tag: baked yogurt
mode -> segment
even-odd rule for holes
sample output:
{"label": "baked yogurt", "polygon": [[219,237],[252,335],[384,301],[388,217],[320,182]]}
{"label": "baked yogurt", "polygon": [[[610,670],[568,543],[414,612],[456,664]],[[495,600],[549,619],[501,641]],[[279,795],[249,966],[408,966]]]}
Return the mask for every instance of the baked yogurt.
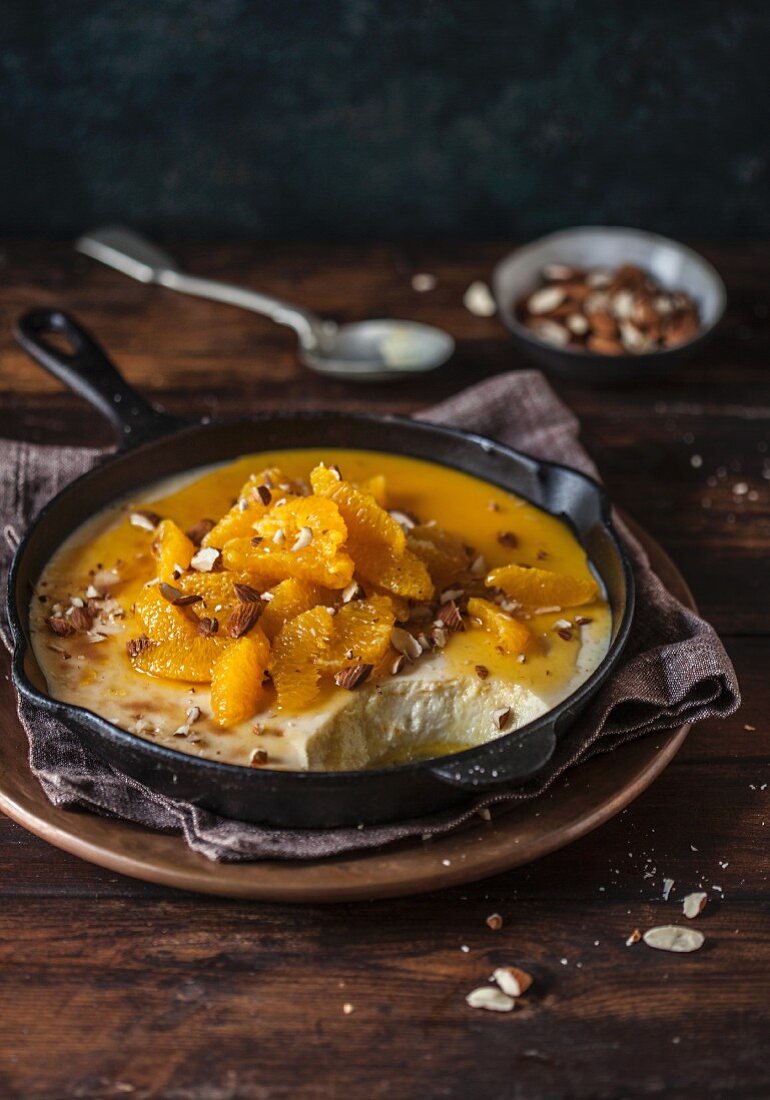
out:
{"label": "baked yogurt", "polygon": [[358,770],[445,755],[490,741],[541,716],[575,691],[600,664],[609,646],[612,616],[603,590],[568,525],[511,493],[459,471],[405,456],[337,449],[264,452],[160,482],[136,500],[117,501],[72,534],[43,570],[31,602],[32,645],[53,697],[88,709],[140,737],[197,756],[240,765],[295,770]]}

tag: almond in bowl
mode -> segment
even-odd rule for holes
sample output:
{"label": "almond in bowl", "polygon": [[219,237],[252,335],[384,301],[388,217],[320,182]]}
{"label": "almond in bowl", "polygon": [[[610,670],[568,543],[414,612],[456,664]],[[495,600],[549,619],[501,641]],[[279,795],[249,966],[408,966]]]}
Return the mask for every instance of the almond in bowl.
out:
{"label": "almond in bowl", "polygon": [[612,622],[607,599],[569,526],[517,496],[456,470],[417,459],[375,452],[286,450],[253,455],[156,484],[139,501],[117,502],[76,531],[52,558],[39,580],[30,610],[35,653],[53,697],[87,708],[137,736],[200,757],[251,767],[290,770],[357,770],[442,756],[493,740],[548,712],[587,679],[607,654]]}
{"label": "almond in bowl", "polygon": [[695,339],[701,330],[698,306],[684,290],[667,290],[648,272],[633,264],[623,263],[614,270],[602,267],[580,268],[568,264],[552,263],[545,266],[541,274],[541,285],[518,300],[515,306],[516,317],[537,339],[557,347],[609,356],[640,355],[676,347]]}

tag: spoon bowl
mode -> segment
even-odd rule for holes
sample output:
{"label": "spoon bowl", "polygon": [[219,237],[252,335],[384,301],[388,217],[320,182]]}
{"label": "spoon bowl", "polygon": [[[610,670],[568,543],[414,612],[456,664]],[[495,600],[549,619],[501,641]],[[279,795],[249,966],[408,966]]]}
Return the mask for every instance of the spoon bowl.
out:
{"label": "spoon bowl", "polygon": [[324,322],[316,339],[300,339],[299,352],[301,362],[320,373],[350,381],[392,381],[433,370],[448,360],[454,351],[454,339],[442,330],[421,323],[383,319],[377,319],[337,326],[329,322]]}

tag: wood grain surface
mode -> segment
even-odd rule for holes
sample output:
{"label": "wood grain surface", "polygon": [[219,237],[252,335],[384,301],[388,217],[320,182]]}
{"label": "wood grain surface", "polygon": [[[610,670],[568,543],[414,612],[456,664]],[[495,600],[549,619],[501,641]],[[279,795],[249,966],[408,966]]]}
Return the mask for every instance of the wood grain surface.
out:
{"label": "wood grain surface", "polygon": [[[767,748],[770,651],[770,431],[769,246],[703,248],[725,277],[731,302],[725,322],[702,359],[656,385],[594,390],[554,384],[582,420],[584,442],[599,464],[613,497],[657,538],[681,567],[701,608],[722,633],[741,680],[745,704],[733,719],[696,726],[678,757],[656,784],[619,817],[574,845],[531,865],[471,886],[405,900],[327,907],[259,905],[185,895],[122,878],[56,850],[0,818],[0,1098],[12,1100],[131,1097],[137,1100],[282,1100],[287,1097],[614,1099],[630,1097],[764,1098],[769,1095],[770,930],[767,843],[770,825]],[[524,366],[495,320],[474,318],[462,307],[462,290],[507,250],[498,243],[412,250],[166,242],[192,270],[275,291],[345,319],[390,313],[443,325],[460,341],[456,361],[439,375],[402,388],[355,388],[318,379],[296,364],[291,334],[247,314],[139,285],[73,254],[67,241],[8,239],[0,243],[0,431],[7,436],[62,443],[108,443],[109,434],[94,413],[25,360],[9,338],[9,324],[20,311],[35,305],[62,306],[90,325],[134,384],[176,413],[212,417],[285,406],[414,410],[495,372]],[[634,929],[681,920],[681,896],[702,884],[710,899],[697,925],[707,938],[700,953],[676,956],[624,943]],[[463,996],[504,962],[531,970],[536,982],[515,1013],[502,1016],[468,1009]],[[437,290],[418,296],[409,284],[415,270],[437,274]],[[484,922],[492,911],[504,916],[497,933]],[[668,903],[662,897],[664,877],[675,881]]]}

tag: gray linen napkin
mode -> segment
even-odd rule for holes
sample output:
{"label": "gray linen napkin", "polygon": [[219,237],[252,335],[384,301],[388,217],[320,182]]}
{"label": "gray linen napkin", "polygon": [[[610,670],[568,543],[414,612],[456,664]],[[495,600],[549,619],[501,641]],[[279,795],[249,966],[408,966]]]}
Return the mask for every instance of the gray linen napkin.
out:
{"label": "gray linen napkin", "polygon": [[[73,732],[21,701],[18,714],[29,738],[31,767],[49,799],[60,807],[83,807],[157,829],[182,831],[188,846],[214,860],[310,859],[375,847],[410,836],[443,834],[468,820],[483,806],[516,803],[539,796],[568,768],[640,736],[710,717],[727,716],[739,706],[740,696],[734,670],[713,628],[674,599],[651,570],[645,553],[632,535],[619,524],[633,561],[638,593],[636,619],[620,666],[560,744],[547,770],[525,786],[480,797],[463,807],[428,817],[381,826],[319,830],[286,830],[233,821],[161,795],[108,766],[84,749]],[[578,423],[537,371],[505,374],[482,383],[421,414],[427,420],[460,426],[498,439],[537,456],[563,462],[595,475],[596,470],[578,441]],[[50,448],[0,440],[0,522],[6,535],[0,546],[0,600],[4,597],[13,532],[21,532],[39,509],[58,489],[94,464],[101,453],[90,449]]]}

